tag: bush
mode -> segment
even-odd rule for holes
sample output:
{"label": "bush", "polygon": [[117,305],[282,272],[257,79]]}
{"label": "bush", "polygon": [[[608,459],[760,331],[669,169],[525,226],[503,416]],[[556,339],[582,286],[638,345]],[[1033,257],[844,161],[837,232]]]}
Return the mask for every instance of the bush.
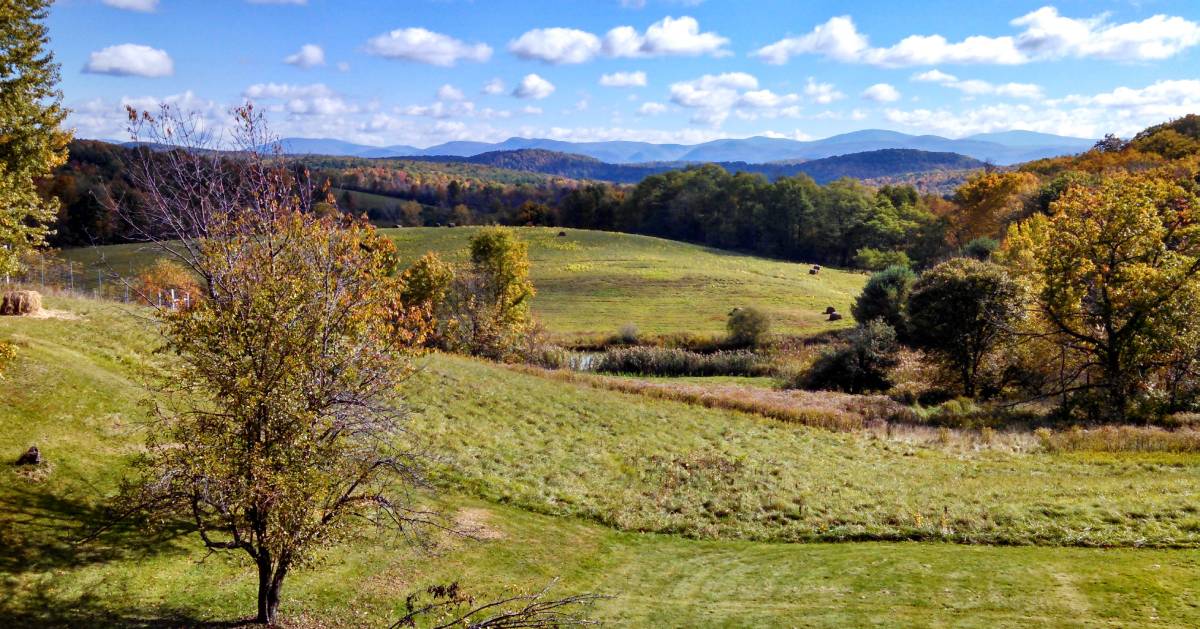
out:
{"label": "bush", "polygon": [[966,257],[982,261],[987,261],[999,247],[999,242],[994,239],[986,237],[979,237],[968,242],[963,248],[962,254]]}
{"label": "bush", "polygon": [[905,312],[905,306],[917,276],[906,267],[892,266],[871,276],[850,310],[860,326],[878,318],[896,330],[899,336],[904,337],[907,327]]}
{"label": "bush", "polygon": [[17,353],[17,349],[15,345],[9,342],[0,339],[0,379],[3,379],[5,371],[9,364],[13,362]]}
{"label": "bush", "polygon": [[620,327],[616,335],[613,340],[618,343],[629,345],[634,345],[638,344],[640,336],[637,326],[631,323],[628,323]]}
{"label": "bush", "polygon": [[1020,289],[1001,266],[968,258],[955,258],[942,263],[922,274],[913,287],[907,303],[908,328],[906,337],[912,345],[922,350],[944,367],[966,397],[975,397],[982,377],[981,368],[993,354],[1009,326],[1020,313]]}
{"label": "bush", "polygon": [[894,328],[876,318],[851,331],[847,336],[846,345],[826,350],[800,379],[798,383],[803,389],[834,390],[855,393],[885,390],[891,386],[887,372],[899,364],[898,353],[900,348]]}
{"label": "bush", "polygon": [[741,307],[733,310],[730,314],[727,321],[728,339],[731,347],[748,347],[760,345],[765,341],[771,326],[771,321],[767,314],[753,307]]}
{"label": "bush", "polygon": [[857,250],[854,260],[855,266],[862,269],[876,271],[885,269],[894,266],[907,267],[911,266],[911,259],[904,251],[886,251],[865,247]]}
{"label": "bush", "polygon": [[681,349],[641,346],[610,349],[600,356],[595,363],[595,370],[600,372],[658,376],[756,376],[765,374],[768,369],[757,354],[747,351],[722,351],[709,354],[702,354]]}
{"label": "bush", "polygon": [[158,305],[172,308],[195,303],[202,296],[201,287],[194,273],[180,264],[167,259],[160,258],[138,275],[135,286],[143,301],[149,305]]}

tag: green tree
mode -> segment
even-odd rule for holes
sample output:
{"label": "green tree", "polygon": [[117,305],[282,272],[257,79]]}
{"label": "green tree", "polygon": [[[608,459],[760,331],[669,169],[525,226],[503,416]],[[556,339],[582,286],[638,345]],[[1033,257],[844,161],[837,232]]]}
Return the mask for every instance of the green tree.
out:
{"label": "green tree", "polygon": [[808,389],[844,391],[850,393],[885,390],[891,386],[888,375],[889,371],[899,364],[897,354],[900,348],[895,331],[881,320],[875,319],[849,332],[846,337],[847,344],[824,351],[805,374],[800,377],[799,385]]}
{"label": "green tree", "polygon": [[974,397],[978,391],[982,366],[1011,328],[1020,313],[1020,289],[1001,265],[968,258],[955,258],[942,263],[923,273],[913,286],[907,305],[908,326],[907,337],[911,344],[923,350],[953,374],[965,396]]}
{"label": "green tree", "polygon": [[509,229],[490,227],[481,230],[470,241],[470,267],[455,274],[454,284],[449,293],[444,316],[439,321],[439,328],[443,330],[449,349],[501,360],[512,359],[533,329],[531,303],[536,291],[529,277],[528,246]]}
{"label": "green tree", "polygon": [[70,134],[59,129],[67,111],[61,107],[62,95],[58,88],[59,68],[47,50],[48,36],[44,22],[50,0],[7,0],[0,4],[0,274],[16,271],[21,252],[42,244],[57,211],[57,202],[42,199],[37,188],[37,180],[50,174],[53,169],[65,162]]}
{"label": "green tree", "polygon": [[1125,419],[1139,414],[1135,404],[1150,393],[1165,369],[1200,355],[1194,331],[1200,295],[1200,197],[1196,194],[1195,173],[1152,172],[1108,175],[1097,184],[1070,186],[1052,206],[1050,215],[1036,215],[1010,230],[1002,257],[1027,284],[1034,298],[1033,333],[1056,343],[1076,375],[1065,384],[1066,390],[1082,393],[1098,389],[1105,398],[1095,408],[1107,419]]}
{"label": "green tree", "polygon": [[896,330],[903,339],[907,330],[907,323],[905,311],[908,299],[917,276],[907,267],[892,266],[876,273],[870,277],[851,309],[852,314],[860,326],[874,320],[881,320]]}
{"label": "green tree", "polygon": [[762,344],[770,333],[771,321],[766,313],[756,308],[750,307],[740,307],[733,310],[729,315],[727,322],[728,339],[732,345],[742,347],[754,346]]}

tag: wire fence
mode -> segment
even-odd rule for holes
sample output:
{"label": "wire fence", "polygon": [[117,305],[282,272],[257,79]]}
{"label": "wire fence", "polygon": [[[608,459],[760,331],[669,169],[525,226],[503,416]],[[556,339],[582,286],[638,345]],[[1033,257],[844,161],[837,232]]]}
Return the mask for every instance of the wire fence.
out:
{"label": "wire fence", "polygon": [[5,290],[35,290],[45,294],[92,298],[170,308],[189,307],[194,297],[191,292],[181,287],[160,286],[143,271],[135,271],[132,267],[125,273],[117,273],[106,262],[87,263],[66,259],[47,253],[36,253],[25,256],[18,272],[0,277],[0,286]]}

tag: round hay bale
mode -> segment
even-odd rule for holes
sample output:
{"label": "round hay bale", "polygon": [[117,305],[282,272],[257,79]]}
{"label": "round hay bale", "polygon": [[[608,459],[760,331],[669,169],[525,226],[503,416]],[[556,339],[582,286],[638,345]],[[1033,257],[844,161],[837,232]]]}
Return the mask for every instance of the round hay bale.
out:
{"label": "round hay bale", "polygon": [[832,306],[827,306],[823,314],[830,315],[830,314],[834,314],[836,312],[836,308]]}
{"label": "round hay bale", "polygon": [[830,321],[837,321],[843,319],[843,315],[835,312],[834,313],[830,313],[827,320]]}
{"label": "round hay bale", "polygon": [[0,299],[0,315],[16,316],[38,314],[42,309],[42,298],[39,292],[27,290],[6,291]]}
{"label": "round hay bale", "polygon": [[815,269],[809,269],[808,273],[811,275],[817,275],[819,272],[819,270]]}

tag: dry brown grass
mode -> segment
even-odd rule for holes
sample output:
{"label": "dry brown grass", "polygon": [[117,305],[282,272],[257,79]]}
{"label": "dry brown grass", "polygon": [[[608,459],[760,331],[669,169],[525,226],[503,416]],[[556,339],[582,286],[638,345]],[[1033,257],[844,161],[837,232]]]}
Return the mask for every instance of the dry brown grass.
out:
{"label": "dry brown grass", "polygon": [[554,370],[518,365],[509,368],[519,371],[551,379],[575,384],[716,408],[752,413],[778,420],[837,431],[859,430],[873,423],[885,423],[904,411],[904,407],[884,396],[855,395],[833,392],[815,392],[795,390],[778,390],[759,387],[728,384],[705,385],[686,383],[659,382],[610,377],[562,370]]}
{"label": "dry brown grass", "polygon": [[1061,431],[1039,429],[1035,433],[1042,447],[1049,452],[1075,452],[1080,451],[1103,452],[1154,452],[1187,453],[1200,452],[1200,431],[1192,428],[1173,430],[1152,427],[1130,426],[1104,426],[1099,428],[1087,429],[1077,427]]}

